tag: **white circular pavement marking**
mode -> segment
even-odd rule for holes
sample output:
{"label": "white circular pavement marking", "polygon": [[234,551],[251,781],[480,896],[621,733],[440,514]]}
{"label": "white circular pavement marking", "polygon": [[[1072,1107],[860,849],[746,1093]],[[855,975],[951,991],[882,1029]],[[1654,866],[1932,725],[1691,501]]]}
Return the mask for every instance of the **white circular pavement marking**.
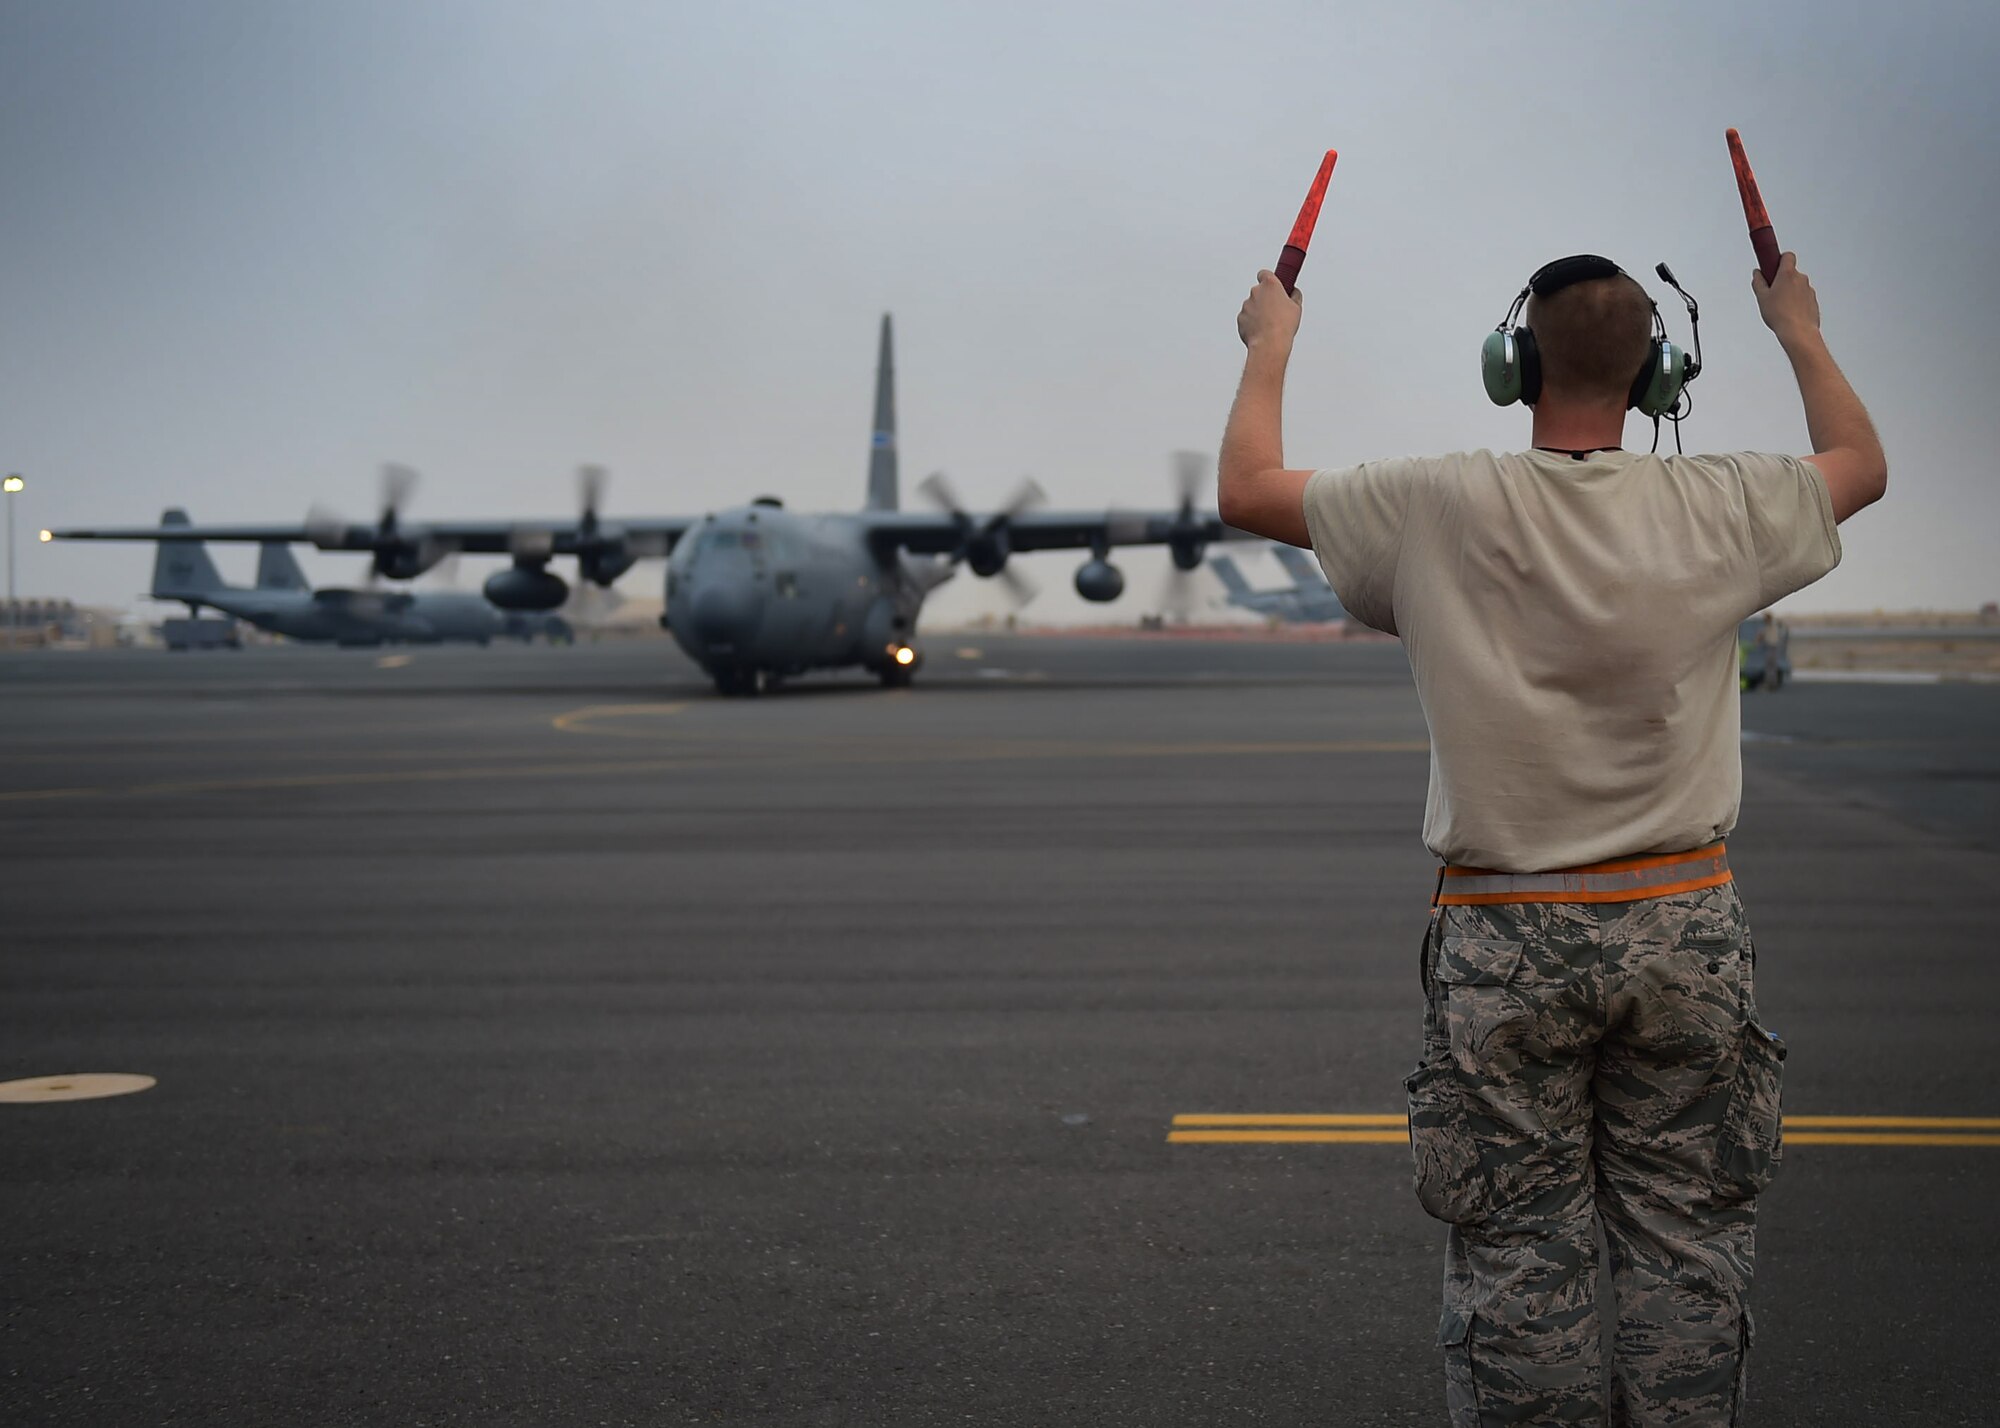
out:
{"label": "white circular pavement marking", "polygon": [[123,1095],[149,1090],[157,1083],[154,1077],[137,1074],[109,1073],[80,1073],[67,1075],[52,1075],[0,1082],[0,1103],[20,1103],[83,1100]]}

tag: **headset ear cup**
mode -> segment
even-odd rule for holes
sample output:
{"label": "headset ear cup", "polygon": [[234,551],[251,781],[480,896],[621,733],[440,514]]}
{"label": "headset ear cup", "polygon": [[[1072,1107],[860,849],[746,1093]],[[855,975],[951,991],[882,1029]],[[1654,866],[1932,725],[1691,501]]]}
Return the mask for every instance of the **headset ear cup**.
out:
{"label": "headset ear cup", "polygon": [[1628,398],[1628,405],[1651,417],[1662,417],[1674,408],[1685,383],[1686,356],[1677,345],[1662,337],[1650,343],[1646,363],[1636,378]]}
{"label": "headset ear cup", "polygon": [[1524,325],[1513,330],[1518,349],[1518,361],[1520,373],[1520,400],[1531,408],[1539,401],[1542,387],[1542,371],[1537,340],[1532,330]]}
{"label": "headset ear cup", "polygon": [[1511,330],[1495,330],[1486,335],[1481,348],[1481,375],[1486,394],[1495,405],[1505,406],[1521,399],[1521,373],[1518,357],[1519,345]]}

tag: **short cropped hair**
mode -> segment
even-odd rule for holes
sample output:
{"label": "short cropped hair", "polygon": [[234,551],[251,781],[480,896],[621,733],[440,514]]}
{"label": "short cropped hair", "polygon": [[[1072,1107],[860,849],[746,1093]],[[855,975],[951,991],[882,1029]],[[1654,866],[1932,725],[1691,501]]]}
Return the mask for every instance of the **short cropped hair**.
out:
{"label": "short cropped hair", "polygon": [[1574,400],[1599,402],[1615,398],[1622,404],[1647,356],[1647,346],[1653,334],[1653,307],[1643,288],[1627,274],[1619,274],[1572,284],[1548,296],[1531,296],[1525,320],[1533,332],[1540,357],[1543,393]]}

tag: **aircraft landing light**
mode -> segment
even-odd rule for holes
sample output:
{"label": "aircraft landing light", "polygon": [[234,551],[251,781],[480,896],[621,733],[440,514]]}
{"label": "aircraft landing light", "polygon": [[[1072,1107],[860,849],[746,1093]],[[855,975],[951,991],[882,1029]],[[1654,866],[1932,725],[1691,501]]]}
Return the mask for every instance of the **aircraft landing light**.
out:
{"label": "aircraft landing light", "polygon": [[908,646],[898,646],[894,652],[893,658],[898,665],[908,666],[914,663],[916,656],[915,650]]}
{"label": "aircraft landing light", "polygon": [[[1314,1144],[1407,1144],[1407,1116],[1390,1114],[1185,1114],[1174,1116],[1167,1140],[1175,1144],[1309,1143]],[[1783,1117],[1785,1145],[1910,1146],[2000,1146],[2000,1126],[2000,1117],[1874,1116],[1803,1116]]]}
{"label": "aircraft landing light", "polygon": [[124,1095],[148,1090],[157,1083],[154,1077],[138,1074],[108,1073],[80,1073],[65,1075],[51,1075],[0,1082],[0,1103],[36,1103],[93,1099]]}

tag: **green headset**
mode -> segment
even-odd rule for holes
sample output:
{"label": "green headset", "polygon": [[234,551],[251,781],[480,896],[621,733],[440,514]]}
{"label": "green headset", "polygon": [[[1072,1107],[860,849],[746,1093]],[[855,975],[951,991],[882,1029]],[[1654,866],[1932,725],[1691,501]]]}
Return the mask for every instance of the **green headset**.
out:
{"label": "green headset", "polygon": [[[1503,407],[1518,401],[1531,406],[1540,398],[1542,383],[1541,358],[1533,330],[1517,322],[1530,296],[1547,297],[1577,283],[1620,275],[1625,271],[1607,259],[1593,255],[1578,255],[1550,262],[1535,273],[1514,300],[1501,324],[1484,338],[1481,353],[1481,372],[1485,390],[1492,402]],[[1685,387],[1700,371],[1700,362],[1668,339],[1658,307],[1648,294],[1655,328],[1644,359],[1632,382],[1625,404],[1655,419],[1675,418]],[[1693,321],[1699,311],[1662,262],[1656,270],[1687,301]]]}

